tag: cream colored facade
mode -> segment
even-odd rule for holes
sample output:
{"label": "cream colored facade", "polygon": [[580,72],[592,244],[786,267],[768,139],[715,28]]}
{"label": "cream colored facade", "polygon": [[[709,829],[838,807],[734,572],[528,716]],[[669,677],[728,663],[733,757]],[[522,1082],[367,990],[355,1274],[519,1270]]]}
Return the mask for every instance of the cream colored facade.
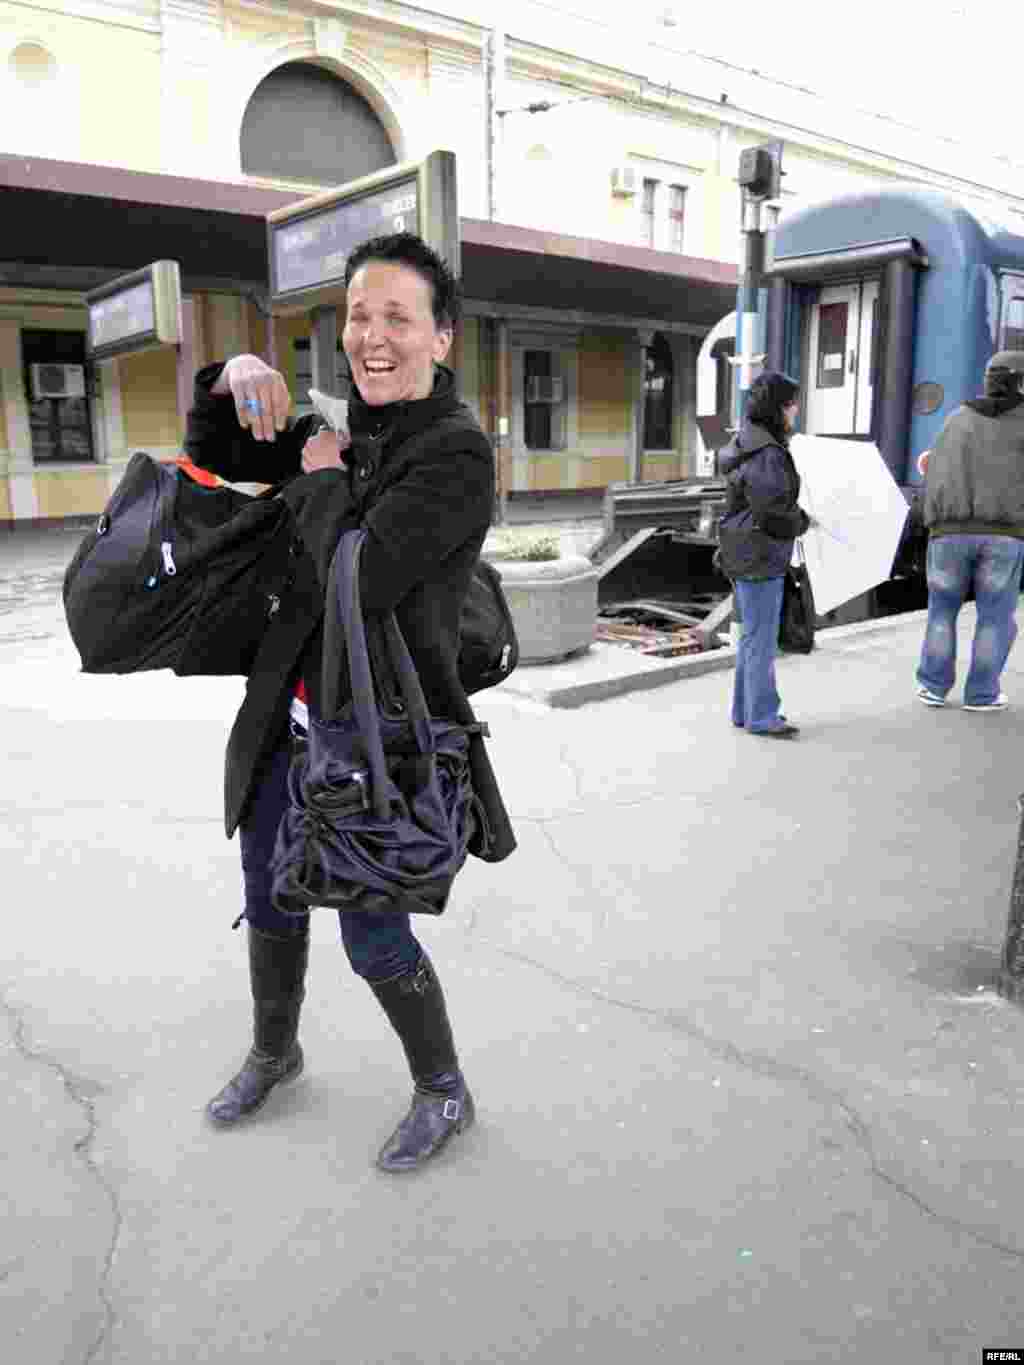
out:
{"label": "cream colored facade", "polygon": [[[740,253],[736,168],[741,149],[775,137],[786,140],[786,176],[782,206],[892,179],[918,180],[1024,212],[1009,169],[906,129],[861,119],[750,75],[735,74],[723,100],[719,78],[657,42],[593,32],[570,14],[553,24],[536,5],[504,15],[503,60],[488,66],[500,6],[433,3],[429,9],[383,0],[349,4],[313,0],[66,0],[61,4],[0,2],[0,104],[8,154],[311,193],[318,184],[250,179],[241,171],[240,132],[247,105],[261,80],[285,62],[310,62],[344,79],[368,100],[389,134],[398,160],[416,160],[439,146],[456,152],[462,216],[734,264]],[[695,355],[707,327],[684,319],[593,315],[584,297],[570,315],[537,309],[507,310],[510,408],[505,468],[512,492],[598,487],[628,477],[669,478],[693,472]],[[181,447],[173,352],[148,352],[101,364],[90,405],[92,461],[34,463],[29,428],[22,339],[25,329],[84,332],[82,294],[58,290],[0,289],[0,520],[28,520],[97,512],[133,450],[173,458]],[[228,282],[194,297],[194,363],[265,345],[264,322],[254,305]],[[638,454],[636,425],[646,347],[656,331],[666,337],[675,369],[671,446]],[[528,448],[523,413],[524,356],[538,348],[552,354],[565,386],[557,449]],[[493,430],[498,387],[484,333],[495,308],[470,298],[458,355],[463,391]],[[275,325],[276,354],[294,383],[293,340],[309,331],[301,318]]]}

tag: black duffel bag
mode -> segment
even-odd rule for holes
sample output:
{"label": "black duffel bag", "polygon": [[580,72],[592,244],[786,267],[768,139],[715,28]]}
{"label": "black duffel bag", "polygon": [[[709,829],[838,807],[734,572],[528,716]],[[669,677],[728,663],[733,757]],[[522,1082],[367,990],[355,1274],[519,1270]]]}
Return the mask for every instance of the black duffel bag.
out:
{"label": "black duffel bag", "polygon": [[[292,513],[273,490],[255,497],[227,486],[210,487],[198,483],[181,470],[136,452],[94,529],[85,536],[63,576],[63,602],[69,630],[87,673],[129,673],[169,668],[180,676],[248,676],[268,624],[291,583],[300,544],[296,541]],[[498,571],[481,558],[475,566],[460,617],[459,676],[467,696],[503,681],[517,665],[520,649]]]}
{"label": "black duffel bag", "polygon": [[69,630],[86,673],[127,673],[168,668],[179,675],[248,675],[269,622],[288,588],[293,573],[295,537],[292,514],[282,500],[269,494],[255,497],[226,486],[209,487],[196,482],[183,471],[137,451],[95,527],[85,537],[64,573],[63,600]]}

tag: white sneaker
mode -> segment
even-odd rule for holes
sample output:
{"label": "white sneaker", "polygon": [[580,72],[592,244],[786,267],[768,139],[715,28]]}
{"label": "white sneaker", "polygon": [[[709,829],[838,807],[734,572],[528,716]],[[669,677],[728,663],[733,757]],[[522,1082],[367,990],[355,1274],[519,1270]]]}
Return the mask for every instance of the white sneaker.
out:
{"label": "white sneaker", "polygon": [[945,698],[928,690],[922,686],[918,686],[916,694],[917,698],[925,705],[936,707],[941,707],[945,705]]}
{"label": "white sneaker", "polygon": [[1008,698],[1005,693],[1000,693],[996,699],[990,703],[974,704],[964,704],[963,709],[969,711],[985,712],[1005,709],[1009,703]]}

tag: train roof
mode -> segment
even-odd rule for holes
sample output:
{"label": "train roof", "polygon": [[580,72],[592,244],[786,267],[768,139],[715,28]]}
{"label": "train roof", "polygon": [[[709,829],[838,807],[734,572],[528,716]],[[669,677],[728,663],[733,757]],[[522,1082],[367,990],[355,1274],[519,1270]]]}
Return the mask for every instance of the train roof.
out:
{"label": "train roof", "polygon": [[1024,269],[1024,220],[996,205],[971,205],[940,190],[909,184],[897,184],[841,195],[800,208],[782,219],[775,232],[774,255],[775,261],[846,249],[908,237],[917,240],[933,266],[981,264],[1007,269]]}

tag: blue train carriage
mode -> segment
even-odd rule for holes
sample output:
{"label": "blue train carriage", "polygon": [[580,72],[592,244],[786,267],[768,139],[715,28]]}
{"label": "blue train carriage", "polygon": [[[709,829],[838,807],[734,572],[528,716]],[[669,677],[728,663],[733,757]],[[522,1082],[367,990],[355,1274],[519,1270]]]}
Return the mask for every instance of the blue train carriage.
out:
{"label": "blue train carriage", "polygon": [[[795,211],[778,225],[766,277],[764,333],[767,367],[788,371],[801,382],[801,432],[875,443],[910,503],[921,481],[916,458],[930,448],[946,417],[966,399],[980,392],[985,364],[997,349],[1024,349],[1024,234],[991,209],[970,208],[938,190],[896,184],[879,190],[841,196]],[[687,609],[698,610],[729,586],[709,567],[726,490],[716,471],[716,449],[729,436],[734,376],[735,314],[723,319],[704,341],[697,363],[698,477],[664,484],[614,485],[606,499],[606,533],[594,558],[622,560],[601,583],[601,601],[641,595],[686,602]],[[923,577],[926,537],[920,519],[911,515],[890,582],[843,610],[844,620],[924,606],[927,598]],[[642,529],[658,527],[658,535],[642,542]]]}
{"label": "blue train carriage", "polygon": [[993,213],[968,207],[942,192],[910,186],[894,186],[872,192],[844,195],[797,211],[777,227],[772,261],[767,272],[766,362],[799,378],[802,388],[800,429],[810,434],[875,441],[893,476],[909,496],[921,482],[916,456],[930,448],[946,417],[966,399],[980,393],[984,368],[994,350],[1024,347],[1024,223],[1000,222]]}

